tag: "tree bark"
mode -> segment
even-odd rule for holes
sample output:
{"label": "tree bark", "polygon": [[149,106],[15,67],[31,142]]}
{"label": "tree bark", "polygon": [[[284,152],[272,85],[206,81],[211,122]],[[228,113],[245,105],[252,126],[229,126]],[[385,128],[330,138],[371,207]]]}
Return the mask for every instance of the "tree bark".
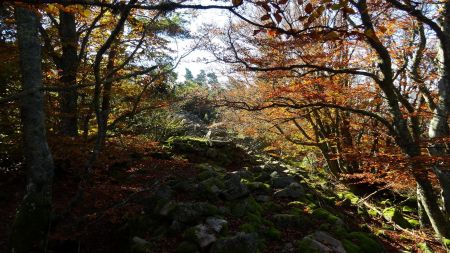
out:
{"label": "tree bark", "polygon": [[34,89],[35,91],[23,97],[21,103],[24,146],[24,152],[26,161],[27,173],[27,183],[26,194],[17,213],[13,226],[10,241],[10,251],[15,253],[28,252],[36,252],[45,248],[46,235],[48,230],[51,207],[51,197],[53,173],[53,160],[46,139],[45,123],[44,98],[42,89],[41,46],[38,36],[39,22],[37,11],[23,7],[16,7],[15,12],[17,27],[17,35],[20,53],[20,57],[22,78],[22,86],[23,90]]}
{"label": "tree bark", "polygon": [[[77,82],[76,77],[78,69],[78,64],[79,62],[77,53],[78,41],[78,37],[76,29],[75,16],[71,13],[61,11],[60,16],[59,33],[62,47],[61,68],[62,71],[60,79],[63,87],[68,87],[75,86]],[[78,136],[78,94],[76,89],[69,89],[60,93],[60,109],[61,117],[60,134],[68,136]]]}

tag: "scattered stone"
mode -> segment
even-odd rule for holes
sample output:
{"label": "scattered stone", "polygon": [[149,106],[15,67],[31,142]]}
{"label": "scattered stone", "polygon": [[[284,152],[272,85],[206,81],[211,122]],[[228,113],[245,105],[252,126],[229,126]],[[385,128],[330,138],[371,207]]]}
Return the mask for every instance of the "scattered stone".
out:
{"label": "scattered stone", "polygon": [[256,201],[261,202],[267,202],[271,200],[271,197],[267,195],[256,195],[255,198]]}
{"label": "scattered stone", "polygon": [[297,227],[302,225],[302,220],[298,215],[290,214],[276,214],[272,216],[272,218],[275,224],[279,227]]}
{"label": "scattered stone", "polygon": [[249,213],[261,213],[262,209],[262,207],[257,203],[253,197],[247,197],[249,198],[241,199],[239,200],[234,203],[231,209],[231,213],[235,216],[237,217],[241,217]]}
{"label": "scattered stone", "polygon": [[224,191],[222,192],[226,200],[233,200],[247,196],[249,193],[248,189],[245,185],[241,183],[241,179],[239,175],[235,174],[227,174],[224,184]]}
{"label": "scattered stone", "polygon": [[289,242],[289,243],[284,244],[282,251],[282,253],[290,253],[295,251],[295,248],[293,243]]}
{"label": "scattered stone", "polygon": [[214,232],[219,233],[221,232],[228,223],[226,220],[214,217],[209,217],[206,219],[206,223]]}
{"label": "scattered stone", "polygon": [[142,238],[135,236],[132,239],[132,246],[131,248],[132,252],[139,253],[150,253],[151,251],[151,243],[146,240]]}
{"label": "scattered stone", "polygon": [[320,253],[347,253],[345,249],[340,241],[336,239],[326,232],[322,231],[317,231],[312,234],[304,237],[299,246],[299,251],[303,250],[305,251],[309,249],[315,250]]}
{"label": "scattered stone", "polygon": [[274,172],[270,174],[271,179],[271,183],[274,188],[284,188],[288,186],[292,183],[296,182],[296,180],[292,177],[287,175],[286,173],[274,171]]}
{"label": "scattered stone", "polygon": [[212,253],[258,253],[258,239],[256,233],[238,233],[237,235],[230,237],[226,237],[221,239],[214,243],[210,251]]}
{"label": "scattered stone", "polygon": [[197,202],[193,203],[178,203],[171,213],[172,219],[180,222],[190,224],[188,223],[193,223],[197,222],[202,219],[202,217],[214,215],[218,213],[218,208],[215,206],[206,202]]}
{"label": "scattered stone", "polygon": [[301,197],[304,193],[304,191],[303,187],[299,184],[295,182],[294,182],[292,183],[291,183],[285,188],[281,190],[276,191],[274,194],[275,197],[284,198],[297,198]]}
{"label": "scattered stone", "polygon": [[195,239],[198,244],[201,248],[205,248],[206,247],[212,243],[216,241],[216,237],[212,232],[211,234],[210,228],[203,224],[201,224],[194,227],[194,233]]}

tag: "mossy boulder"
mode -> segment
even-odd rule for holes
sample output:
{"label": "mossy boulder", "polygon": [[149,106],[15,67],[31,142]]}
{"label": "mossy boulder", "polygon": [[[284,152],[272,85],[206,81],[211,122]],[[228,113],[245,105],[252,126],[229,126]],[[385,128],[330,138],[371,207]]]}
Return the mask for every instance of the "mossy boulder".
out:
{"label": "mossy boulder", "polygon": [[256,233],[238,233],[237,235],[229,237],[225,237],[220,239],[216,242],[215,242],[211,248],[210,253],[259,253],[259,240]]}
{"label": "mossy boulder", "polygon": [[201,217],[213,216],[219,213],[219,209],[215,206],[206,202],[193,202],[191,203],[178,203],[173,209],[170,213],[172,219],[180,222],[189,224],[197,222],[203,218]]}
{"label": "mossy boulder", "polygon": [[272,217],[272,221],[279,227],[305,227],[309,225],[310,223],[309,219],[307,217],[301,216],[297,214],[274,214]]}
{"label": "mossy boulder", "polygon": [[362,232],[352,232],[347,234],[347,240],[348,240],[359,247],[361,251],[357,251],[355,252],[362,253],[381,253],[385,252],[385,251],[382,245],[376,241],[375,237],[374,237],[369,234]]}
{"label": "mossy boulder", "polygon": [[334,224],[338,222],[343,223],[341,219],[327,210],[323,208],[318,208],[314,210],[313,209],[312,215],[317,218],[329,222],[330,224]]}
{"label": "mossy boulder", "polygon": [[336,253],[347,253],[343,246],[341,242],[326,232],[322,231],[317,231],[305,237],[298,243],[298,252],[310,252],[327,253],[331,252]]}
{"label": "mossy boulder", "polygon": [[261,214],[262,210],[262,208],[260,204],[258,204],[254,198],[250,196],[246,198],[237,200],[232,202],[231,205],[231,214],[237,217],[242,217],[250,213],[257,214]]}

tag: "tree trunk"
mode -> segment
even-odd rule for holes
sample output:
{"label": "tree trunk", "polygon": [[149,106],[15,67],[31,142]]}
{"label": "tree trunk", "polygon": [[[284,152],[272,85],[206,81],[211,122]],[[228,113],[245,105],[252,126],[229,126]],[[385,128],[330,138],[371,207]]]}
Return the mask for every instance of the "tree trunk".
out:
{"label": "tree trunk", "polygon": [[[78,39],[74,14],[62,11],[60,13],[60,18],[59,33],[61,41],[62,49],[61,66],[62,72],[60,80],[65,88],[74,86],[77,84],[76,79],[78,68],[78,57],[77,55]],[[72,88],[72,89],[65,90],[60,93],[60,109],[61,117],[60,134],[68,136],[78,136],[78,108],[77,104],[78,96],[77,90]]]}
{"label": "tree trunk", "polygon": [[21,102],[24,145],[24,152],[26,161],[27,173],[27,185],[26,194],[17,213],[13,226],[10,241],[10,251],[15,253],[28,252],[36,252],[45,248],[46,235],[48,230],[51,207],[51,189],[53,174],[53,160],[46,139],[44,106],[42,86],[41,53],[41,47],[38,36],[39,20],[37,12],[33,10],[23,7],[17,7],[15,12],[17,27],[17,35],[20,53],[20,57],[22,78],[22,89],[27,90],[32,89],[36,91],[24,97]]}
{"label": "tree trunk", "polygon": [[426,213],[423,204],[422,206],[421,192],[418,186],[417,188],[417,199],[418,215],[421,229],[422,228],[424,228],[430,225],[431,225]]}
{"label": "tree trunk", "polygon": [[423,176],[417,176],[415,177],[417,184],[417,189],[418,199],[420,199],[423,207],[434,230],[437,235],[441,240],[450,236],[449,231],[448,221],[439,208],[438,202],[436,197],[433,191],[430,181]]}

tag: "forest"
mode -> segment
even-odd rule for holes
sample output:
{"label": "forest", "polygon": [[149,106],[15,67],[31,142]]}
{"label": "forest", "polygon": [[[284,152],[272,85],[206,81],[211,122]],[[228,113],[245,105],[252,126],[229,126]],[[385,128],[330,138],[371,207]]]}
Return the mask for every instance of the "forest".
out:
{"label": "forest", "polygon": [[51,253],[110,252],[139,253],[313,253],[450,252],[450,0],[63,0],[1,0],[0,5],[0,252],[18,253],[39,252]]}

